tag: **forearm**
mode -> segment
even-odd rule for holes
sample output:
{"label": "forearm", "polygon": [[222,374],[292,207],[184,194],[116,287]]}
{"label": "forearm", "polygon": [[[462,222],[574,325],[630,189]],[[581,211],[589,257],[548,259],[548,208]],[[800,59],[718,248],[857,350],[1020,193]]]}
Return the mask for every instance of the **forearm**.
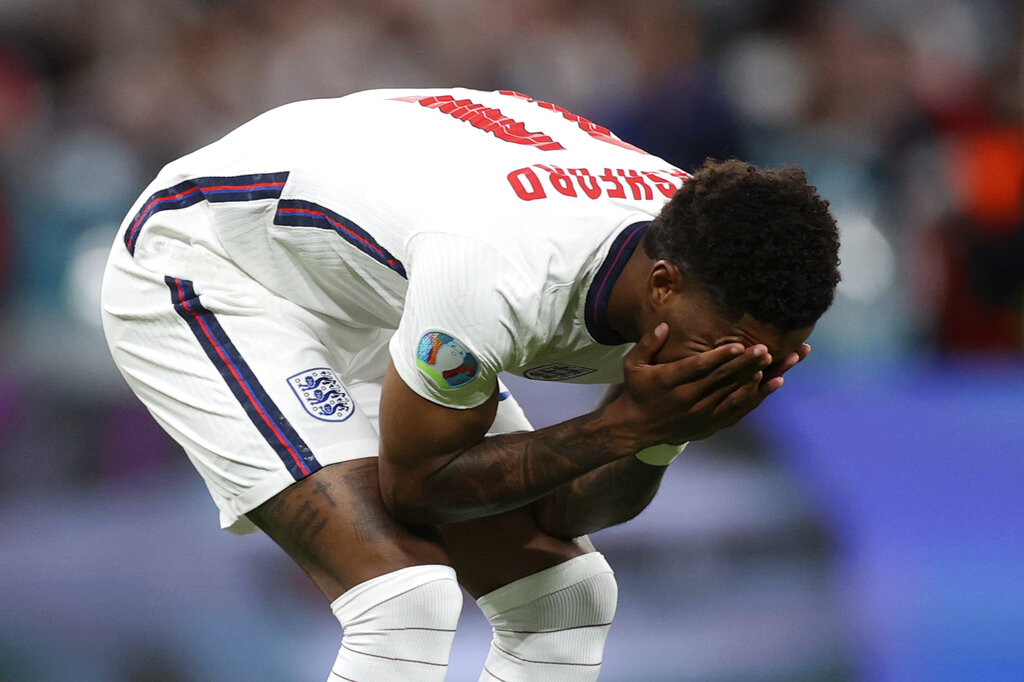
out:
{"label": "forearm", "polygon": [[402,519],[422,523],[445,523],[492,515],[527,505],[588,473],[618,460],[631,458],[637,444],[627,430],[619,428],[605,414],[606,410],[602,407],[589,414],[535,431],[513,433],[489,437],[451,457],[444,465],[422,476],[394,476],[395,484],[385,498],[393,512]]}
{"label": "forearm", "polygon": [[[621,456],[615,459],[583,473],[536,500],[533,511],[541,528],[555,537],[569,538],[578,537],[628,520],[636,516],[651,502],[659,487],[666,467],[645,464],[633,456]],[[599,423],[595,421],[602,416],[606,407],[622,393],[622,385],[613,385],[608,388],[595,407],[595,414],[557,426],[546,436],[548,444],[557,444],[564,453],[571,439],[584,447],[598,449],[588,454],[603,457],[602,447],[610,446],[606,440],[600,439],[595,443],[584,434],[577,438],[565,438],[562,427],[580,428],[581,421],[592,417],[593,436],[601,436]],[[527,445],[541,431],[497,437],[489,440],[488,446],[516,447],[517,441]],[[573,458],[578,462],[584,461],[584,452]],[[499,476],[496,484],[509,481]],[[550,455],[543,460],[551,462]]]}
{"label": "forearm", "polygon": [[[539,526],[549,534],[566,539],[580,536],[630,520],[642,511],[652,500],[660,485],[666,467],[648,465],[633,457],[627,457],[605,465],[574,480],[535,502],[534,513]],[[622,393],[622,384],[609,386],[596,404],[594,409],[603,409]]]}
{"label": "forearm", "polygon": [[580,536],[630,520],[646,508],[655,496],[667,467],[648,465],[632,456],[609,463],[570,482],[534,503],[534,514],[540,528],[552,536],[568,539]]}
{"label": "forearm", "polygon": [[[746,351],[735,342],[667,363],[651,362],[667,338],[668,326],[662,322],[639,342],[624,359],[624,390],[603,407],[581,417],[539,431],[484,437],[494,420],[498,402],[497,392],[479,406],[458,410],[438,405],[410,390],[392,366],[385,378],[381,402],[381,454],[379,462],[381,491],[384,502],[397,519],[416,524],[436,524],[482,517],[520,508],[605,465],[660,444],[676,444],[705,437],[739,420],[763,399],[758,393],[763,368],[771,361],[762,344]],[[623,464],[640,489],[613,519],[640,510],[657,484],[649,480],[647,490],[643,489],[644,475]],[[598,498],[597,494],[570,494],[564,505],[578,504],[572,498]],[[585,511],[569,517],[584,520],[593,513]],[[598,488],[607,492],[615,485],[603,482]],[[607,474],[614,484],[616,469]],[[566,524],[565,534],[578,529]]]}

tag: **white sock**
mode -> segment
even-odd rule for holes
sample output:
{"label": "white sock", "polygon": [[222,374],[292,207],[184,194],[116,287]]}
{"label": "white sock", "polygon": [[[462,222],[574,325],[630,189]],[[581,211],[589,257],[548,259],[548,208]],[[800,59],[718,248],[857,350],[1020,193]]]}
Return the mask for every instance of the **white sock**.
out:
{"label": "white sock", "polygon": [[427,565],[404,568],[378,577],[351,588],[330,605],[343,628],[343,640],[327,682],[443,682],[463,598],[453,568],[441,565]]}
{"label": "white sock", "polygon": [[604,644],[617,604],[617,587],[612,570],[601,553],[589,553],[516,581],[483,596],[476,602],[492,624],[494,633],[491,648],[478,682],[591,682],[597,679],[602,661]]}

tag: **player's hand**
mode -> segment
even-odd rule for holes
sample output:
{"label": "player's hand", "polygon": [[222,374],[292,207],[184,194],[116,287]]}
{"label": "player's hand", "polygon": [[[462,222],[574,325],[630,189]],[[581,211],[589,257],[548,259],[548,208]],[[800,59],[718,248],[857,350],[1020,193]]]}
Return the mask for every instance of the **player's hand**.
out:
{"label": "player's hand", "polygon": [[803,343],[798,351],[792,353],[781,361],[777,362],[766,370],[759,389],[762,397],[765,397],[773,392],[782,386],[784,382],[783,375],[808,356],[811,351],[811,347],[808,343]]}
{"label": "player's hand", "polygon": [[802,359],[799,352],[792,354],[774,367],[767,347],[760,343],[747,348],[739,343],[730,343],[704,352],[666,363],[655,363],[655,357],[668,338],[668,325],[663,323],[643,338],[625,358],[623,393],[607,407],[614,416],[625,419],[634,430],[642,447],[659,443],[678,443],[705,438],[738,421],[781,385],[782,375]]}

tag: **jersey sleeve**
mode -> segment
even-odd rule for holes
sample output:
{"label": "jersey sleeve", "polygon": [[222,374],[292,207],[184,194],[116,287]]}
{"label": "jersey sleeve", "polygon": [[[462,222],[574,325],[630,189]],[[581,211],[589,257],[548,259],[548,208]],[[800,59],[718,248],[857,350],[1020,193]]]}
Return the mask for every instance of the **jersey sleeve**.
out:
{"label": "jersey sleeve", "polygon": [[420,234],[409,245],[411,269],[405,305],[399,325],[389,344],[391,358],[398,373],[408,386],[419,395],[440,405],[460,409],[474,408],[484,402],[494,393],[499,372],[517,362],[521,340],[535,325],[537,298],[525,279],[497,249],[465,236],[442,234]]}

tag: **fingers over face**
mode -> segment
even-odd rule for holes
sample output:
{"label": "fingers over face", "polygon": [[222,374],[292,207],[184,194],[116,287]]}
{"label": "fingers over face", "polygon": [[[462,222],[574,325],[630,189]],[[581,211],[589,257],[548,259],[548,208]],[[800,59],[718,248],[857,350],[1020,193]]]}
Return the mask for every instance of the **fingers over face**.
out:
{"label": "fingers over face", "polygon": [[756,374],[765,370],[772,360],[763,344],[745,349],[738,344],[729,344],[694,356],[660,366],[661,379],[666,387],[674,387],[680,398],[698,402],[702,402],[710,396],[718,394],[727,395],[750,380]]}
{"label": "fingers over face", "polygon": [[779,376],[775,376],[762,382],[759,387],[759,391],[762,397],[766,397],[780,388],[781,388],[785,381],[783,377]]}
{"label": "fingers over face", "polygon": [[763,370],[758,370],[745,381],[737,384],[732,382],[721,385],[698,404],[698,408],[708,413],[715,419],[725,419],[728,424],[734,423],[729,417],[730,413],[735,413],[736,420],[757,405],[760,400],[759,395],[759,389],[763,376]]}
{"label": "fingers over face", "polygon": [[627,362],[636,365],[652,364],[654,358],[662,347],[667,339],[669,329],[667,323],[660,323],[650,332],[644,335],[627,356]]}
{"label": "fingers over face", "polygon": [[768,395],[781,387],[784,382],[783,375],[802,361],[810,354],[811,348],[808,344],[804,343],[795,351],[787,356],[780,362],[769,368],[765,375],[765,379],[762,384],[761,391],[763,395]]}
{"label": "fingers over face", "polygon": [[711,393],[723,388],[738,387],[750,380],[754,375],[765,370],[770,366],[772,359],[766,347],[760,343],[746,349],[737,356],[713,369],[703,380],[705,392]]}
{"label": "fingers over face", "polygon": [[731,343],[700,353],[659,365],[663,381],[666,385],[673,386],[694,381],[708,376],[742,357],[745,353],[743,345],[736,343]]}
{"label": "fingers over face", "polygon": [[782,375],[800,362],[801,359],[799,353],[793,352],[784,358],[770,367],[766,375],[770,378],[778,377]]}

